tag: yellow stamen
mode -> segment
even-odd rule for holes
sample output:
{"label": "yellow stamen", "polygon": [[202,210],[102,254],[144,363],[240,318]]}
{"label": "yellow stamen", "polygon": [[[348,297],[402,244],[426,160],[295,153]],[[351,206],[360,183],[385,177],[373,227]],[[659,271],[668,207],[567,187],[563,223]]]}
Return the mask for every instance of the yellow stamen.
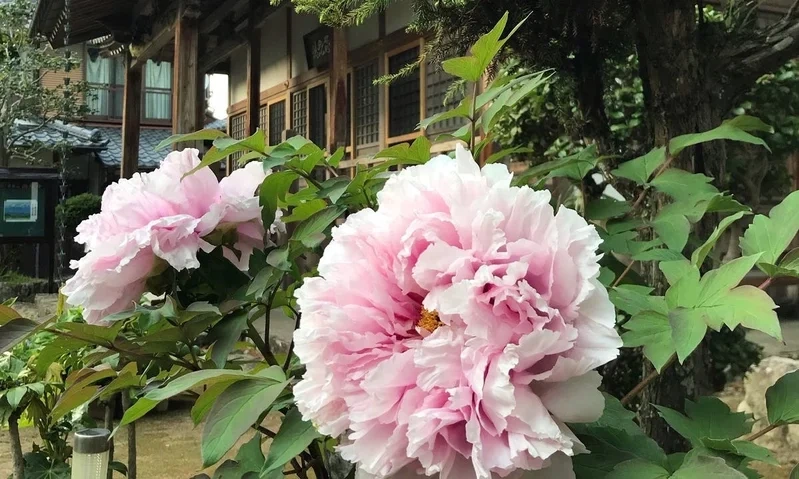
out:
{"label": "yellow stamen", "polygon": [[422,309],[421,313],[420,318],[417,324],[418,327],[426,330],[431,333],[433,332],[442,324],[436,311],[430,311],[426,309]]}

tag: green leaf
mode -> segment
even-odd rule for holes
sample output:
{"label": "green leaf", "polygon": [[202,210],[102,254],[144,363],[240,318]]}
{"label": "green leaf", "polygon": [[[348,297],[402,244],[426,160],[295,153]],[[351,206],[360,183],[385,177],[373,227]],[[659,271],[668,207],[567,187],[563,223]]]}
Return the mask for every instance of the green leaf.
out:
{"label": "green leaf", "polygon": [[686,399],[685,406],[686,415],[662,406],[656,406],[661,416],[671,427],[681,435],[691,441],[696,447],[701,446],[702,439],[728,440],[736,439],[751,432],[752,424],[751,415],[743,413],[733,413],[725,403],[716,397],[701,397],[695,402]]}
{"label": "green leaf", "polygon": [[684,215],[674,214],[660,214],[656,219],[652,221],[652,226],[655,232],[663,241],[670,250],[681,251],[687,243],[690,232],[690,223]]}
{"label": "green leaf", "polygon": [[261,215],[264,226],[268,229],[268,225],[272,225],[275,219],[279,201],[284,200],[288,191],[292,184],[298,177],[296,173],[289,171],[281,171],[272,174],[266,177],[259,188],[259,203],[262,208]]}
{"label": "green leaf", "polygon": [[283,217],[282,220],[285,223],[295,222],[304,220],[327,206],[327,202],[322,199],[315,199],[301,204],[293,209],[290,215]]}
{"label": "green leaf", "polygon": [[271,384],[256,380],[249,379],[233,384],[220,395],[208,414],[202,436],[201,451],[203,462],[203,467],[207,467],[217,462],[224,456],[243,434],[249,430],[251,425],[257,422],[260,415],[269,408],[288,383]]}
{"label": "green leaf", "polygon": [[261,448],[262,435],[257,431],[252,439],[240,447],[236,457],[241,473],[254,472],[260,472],[263,466],[264,466],[265,458]]}
{"label": "green leaf", "polygon": [[646,461],[636,459],[623,462],[617,465],[610,473],[605,476],[605,479],[668,479],[670,476],[667,470],[660,466]]}
{"label": "green leaf", "polygon": [[766,448],[755,444],[746,440],[730,440],[726,439],[722,440],[716,439],[705,438],[701,440],[701,444],[705,447],[712,450],[726,452],[751,459],[774,465],[780,464],[773,457],[770,451]]}
{"label": "green leaf", "polygon": [[678,261],[684,258],[680,252],[669,249],[663,248],[656,248],[645,251],[632,255],[632,259],[638,261],[655,261],[661,262]]}
{"label": "green leaf", "polygon": [[214,345],[211,352],[211,358],[218,368],[224,368],[228,357],[242,333],[247,327],[247,323],[248,311],[243,311],[224,318],[215,325],[208,333],[207,342]]}
{"label": "green leaf", "polygon": [[12,409],[18,408],[26,394],[29,389],[25,386],[19,386],[10,389],[5,392],[5,397]]}
{"label": "green leaf", "polygon": [[319,244],[324,240],[323,232],[347,209],[339,206],[330,206],[312,215],[298,225],[290,240],[299,242],[309,248],[313,248]]}
{"label": "green leaf", "polygon": [[156,151],[161,150],[176,143],[199,141],[203,141],[216,140],[223,137],[227,137],[226,133],[220,130],[212,129],[204,129],[193,133],[183,134],[179,134],[173,135],[160,142],[155,149]]}
{"label": "green leaf", "polygon": [[285,381],[285,375],[280,367],[275,366],[258,371],[257,373],[241,371],[218,369],[201,370],[189,373],[171,381],[164,386],[151,390],[130,407],[125,413],[119,425],[121,427],[138,419],[154,408],[160,402],[192,388],[205,384],[227,381],[240,381],[246,379],[257,380],[266,384]]}
{"label": "green leaf", "polygon": [[270,447],[268,456],[261,473],[263,475],[275,469],[281,468],[293,458],[302,452],[305,448],[309,446],[313,440],[320,436],[311,423],[303,420],[300,413],[296,408],[292,408],[285,416],[279,430]]}
{"label": "green leaf", "polygon": [[678,357],[681,363],[685,361],[702,341],[707,331],[708,326],[701,319],[696,317],[694,310],[685,310],[680,309],[670,312],[668,316],[672,332],[672,337]]}
{"label": "green leaf", "polygon": [[508,156],[521,153],[530,153],[534,152],[534,149],[527,147],[512,147],[503,149],[489,156],[485,163],[492,164],[497,162]]}
{"label": "green leaf", "polygon": [[685,148],[702,143],[717,140],[728,140],[760,145],[768,149],[766,142],[762,139],[747,133],[746,129],[752,131],[763,131],[754,121],[742,116],[734,119],[725,121],[720,126],[706,132],[683,135],[672,139],[669,144],[669,151],[672,156],[676,156]]}
{"label": "green leaf", "polygon": [[586,208],[585,215],[586,218],[594,220],[599,220],[622,216],[630,211],[630,205],[626,202],[608,198],[601,198],[589,202]]}
{"label": "green leaf", "polygon": [[719,225],[705,242],[704,244],[694,251],[691,257],[691,262],[698,267],[701,267],[706,257],[712,250],[718,240],[727,229],[731,225],[748,213],[744,212],[739,212],[721,220]]}
{"label": "green leaf", "polygon": [[219,396],[230,386],[236,382],[235,380],[231,380],[227,381],[221,381],[210,384],[204,392],[198,397],[193,406],[190,413],[194,424],[197,425],[204,419]]}
{"label": "green leaf", "polygon": [[706,176],[701,174],[692,174],[686,171],[674,168],[669,168],[651,181],[651,185],[660,192],[666,194],[679,201],[684,201],[690,198],[700,197],[704,198],[717,194],[718,190],[711,184],[712,178]]}
{"label": "green leaf", "polygon": [[470,118],[471,112],[471,98],[467,98],[462,100],[457,107],[431,116],[421,121],[419,125],[420,130],[428,128],[432,125],[440,122],[455,118]]}
{"label": "green leaf", "polygon": [[763,332],[781,340],[780,326],[775,310],[776,306],[768,294],[752,286],[737,286],[747,274],[758,259],[760,255],[752,255],[733,260],[706,274],[698,281],[695,273],[684,276],[665,293],[671,314],[678,314],[684,319],[704,322],[709,327],[717,331],[725,324],[732,330],[739,325]]}
{"label": "green leaf", "polygon": [[8,351],[35,332],[43,327],[34,321],[23,318],[17,318],[9,320],[0,319],[0,353]]}
{"label": "green leaf", "polygon": [[669,479],[746,479],[745,475],[739,471],[728,466],[722,458],[701,454],[701,451],[693,451],[688,453],[682,465]]}
{"label": "green leaf", "polygon": [[643,347],[643,354],[648,358],[659,372],[677,350],[672,337],[672,330],[669,319],[666,315],[653,311],[643,311],[633,317],[622,326],[627,330],[622,336],[625,347]]}
{"label": "green leaf", "polygon": [[781,377],[774,385],[767,389],[766,394],[766,403],[768,414],[768,419],[770,424],[790,424],[799,423],[799,369]]}
{"label": "green leaf", "polygon": [[794,467],[790,474],[789,479],[799,479],[799,465],[798,465]]}
{"label": "green leaf", "polygon": [[578,181],[583,179],[590,171],[594,169],[602,158],[598,156],[596,145],[591,145],[579,151],[576,155],[564,159],[563,164],[553,169],[547,176],[549,178],[566,177]]}
{"label": "green leaf", "polygon": [[318,196],[322,198],[329,198],[332,204],[336,204],[338,201],[347,190],[350,183],[350,179],[342,176],[329,179],[322,183],[323,188],[318,192]]}
{"label": "green leaf", "polygon": [[663,262],[659,263],[659,268],[663,273],[670,285],[674,285],[685,276],[689,274],[692,279],[692,282],[699,282],[700,278],[700,272],[698,268],[691,264],[687,259],[684,258],[680,260]]}
{"label": "green leaf", "polygon": [[650,176],[666,161],[666,152],[664,147],[660,147],[652,150],[645,155],[624,163],[618,168],[612,171],[613,175],[631,180],[640,185],[644,185],[648,183]]}
{"label": "green leaf", "polygon": [[629,285],[625,284],[616,287],[609,291],[609,296],[614,305],[620,310],[632,316],[647,310],[654,310],[651,294],[652,288],[636,285]]}
{"label": "green leaf", "polygon": [[743,255],[750,255],[758,253],[762,253],[758,264],[776,265],[780,257],[799,231],[799,215],[795,213],[799,210],[799,191],[795,191],[789,195],[779,204],[770,211],[769,216],[757,215],[752,223],[746,231],[740,243]]}

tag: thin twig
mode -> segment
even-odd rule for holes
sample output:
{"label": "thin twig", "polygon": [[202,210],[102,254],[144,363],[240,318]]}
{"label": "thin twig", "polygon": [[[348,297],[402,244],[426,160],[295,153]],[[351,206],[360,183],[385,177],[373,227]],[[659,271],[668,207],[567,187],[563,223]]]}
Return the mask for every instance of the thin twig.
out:
{"label": "thin twig", "polygon": [[759,438],[777,428],[781,426],[777,424],[770,424],[759,431],[752,433],[744,438],[744,440],[749,441],[753,441]]}
{"label": "thin twig", "polygon": [[634,387],[628,394],[623,397],[621,401],[622,405],[627,405],[634,399],[653,381],[665,370],[674,363],[677,358],[676,354],[671,356],[661,369],[661,373],[656,370],[651,373]]}
{"label": "thin twig", "polygon": [[302,467],[299,464],[296,459],[297,458],[292,458],[291,461],[292,466],[294,469],[297,475],[300,479],[308,479],[306,474]]}
{"label": "thin twig", "polygon": [[[289,368],[295,344],[294,341],[294,337],[292,333],[292,337],[288,351],[283,368],[283,371],[287,373]],[[295,325],[294,330],[296,331],[300,326],[301,316],[295,312]]]}
{"label": "thin twig", "polygon": [[620,276],[617,278],[611,286],[611,289],[614,288],[619,285],[626,275],[631,271],[633,266],[636,261],[632,260],[627,266]]}

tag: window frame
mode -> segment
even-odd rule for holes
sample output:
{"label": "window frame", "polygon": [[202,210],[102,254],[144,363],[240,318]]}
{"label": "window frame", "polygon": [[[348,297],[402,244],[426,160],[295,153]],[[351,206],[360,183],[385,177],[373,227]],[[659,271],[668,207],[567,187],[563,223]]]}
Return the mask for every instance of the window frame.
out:
{"label": "window frame", "polygon": [[[383,110],[382,117],[384,128],[382,132],[382,137],[386,145],[412,141],[425,134],[424,129],[419,129],[402,135],[390,136],[390,128],[389,128],[391,101],[389,93],[389,84],[384,84],[382,90],[385,107]],[[383,53],[382,65],[384,74],[389,73],[389,58],[412,48],[418,47],[420,56],[422,56],[424,51],[424,38],[417,38]],[[426,62],[422,61],[419,65],[419,106],[419,117],[418,124],[423,121],[426,110]]]}
{"label": "window frame", "polygon": [[[142,104],[140,121],[144,124],[149,125],[172,125],[172,120],[171,115],[174,99],[173,84],[168,89],[153,87],[148,88],[146,85],[146,75],[147,61],[142,67],[142,75],[141,96]],[[104,89],[108,91],[109,99],[109,103],[115,94],[122,95],[122,102],[124,106],[124,96],[125,80],[124,75],[125,67],[123,58],[117,55],[112,56],[108,58],[115,62],[118,61],[122,63],[123,79],[116,79],[116,68],[111,68],[111,74],[115,83],[110,82],[107,84],[89,82],[87,69],[90,58],[88,46],[83,49],[83,58],[81,64],[83,78],[89,87],[99,90]],[[146,96],[149,90],[155,93],[162,93],[168,90],[169,94],[170,114],[170,118],[166,119],[150,118],[146,116]],[[86,115],[86,120],[95,121],[116,123],[122,121],[124,116],[124,108],[119,112],[119,116],[90,113]],[[174,80],[174,65],[172,65],[172,75]]]}
{"label": "window frame", "polygon": [[283,92],[269,98],[266,102],[263,102],[259,108],[266,108],[266,125],[261,125],[260,128],[264,131],[266,143],[270,146],[274,146],[269,143],[271,130],[271,124],[270,107],[277,103],[284,102],[284,123],[283,128],[281,131],[281,139],[282,137],[282,132],[290,128],[290,100],[289,102],[290,94],[287,92]]}

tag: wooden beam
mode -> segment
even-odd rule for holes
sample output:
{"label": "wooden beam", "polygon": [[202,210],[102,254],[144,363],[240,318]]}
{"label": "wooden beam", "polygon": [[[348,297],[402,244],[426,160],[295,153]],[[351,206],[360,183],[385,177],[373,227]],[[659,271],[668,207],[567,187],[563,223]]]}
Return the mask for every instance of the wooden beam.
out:
{"label": "wooden beam", "polygon": [[247,69],[246,73],[247,83],[247,111],[245,119],[245,128],[248,136],[255,133],[259,126],[260,94],[261,65],[260,61],[261,57],[261,30],[254,26],[252,21],[247,33]]}
{"label": "wooden beam", "polygon": [[[198,123],[198,97],[199,81],[198,58],[199,36],[197,19],[189,15],[184,15],[184,2],[182,1],[176,18],[175,33],[175,47],[173,67],[173,109],[172,113],[173,127],[173,133],[177,134],[194,132],[202,128]],[[197,146],[194,143],[176,145],[177,149]]]}
{"label": "wooden beam", "polygon": [[122,154],[120,172],[120,178],[131,178],[138,170],[140,127],[142,112],[142,69],[134,66],[130,53],[126,53],[125,63],[125,80],[123,104],[122,143]]}
{"label": "wooden beam", "polygon": [[348,51],[346,31],[340,28],[334,28],[332,36],[332,54],[330,70],[330,108],[328,138],[328,148],[331,153],[340,147],[344,147],[346,143],[347,99],[348,94],[346,89],[348,65]]}
{"label": "wooden beam", "polygon": [[203,52],[200,56],[199,72],[208,72],[220,63],[229,58],[233,51],[242,46],[242,45],[246,40],[245,38],[235,34],[230,38],[229,38],[208,52]]}
{"label": "wooden beam", "polygon": [[250,0],[229,0],[224,2],[220,5],[204,20],[200,26],[200,32],[203,34],[208,34],[220,26],[230,14],[242,8],[249,3]]}
{"label": "wooden beam", "polygon": [[151,40],[137,51],[137,54],[133,61],[133,67],[137,68],[146,63],[150,59],[154,57],[168,44],[175,38],[175,22],[170,22],[170,24],[165,27],[155,35],[153,36]]}

